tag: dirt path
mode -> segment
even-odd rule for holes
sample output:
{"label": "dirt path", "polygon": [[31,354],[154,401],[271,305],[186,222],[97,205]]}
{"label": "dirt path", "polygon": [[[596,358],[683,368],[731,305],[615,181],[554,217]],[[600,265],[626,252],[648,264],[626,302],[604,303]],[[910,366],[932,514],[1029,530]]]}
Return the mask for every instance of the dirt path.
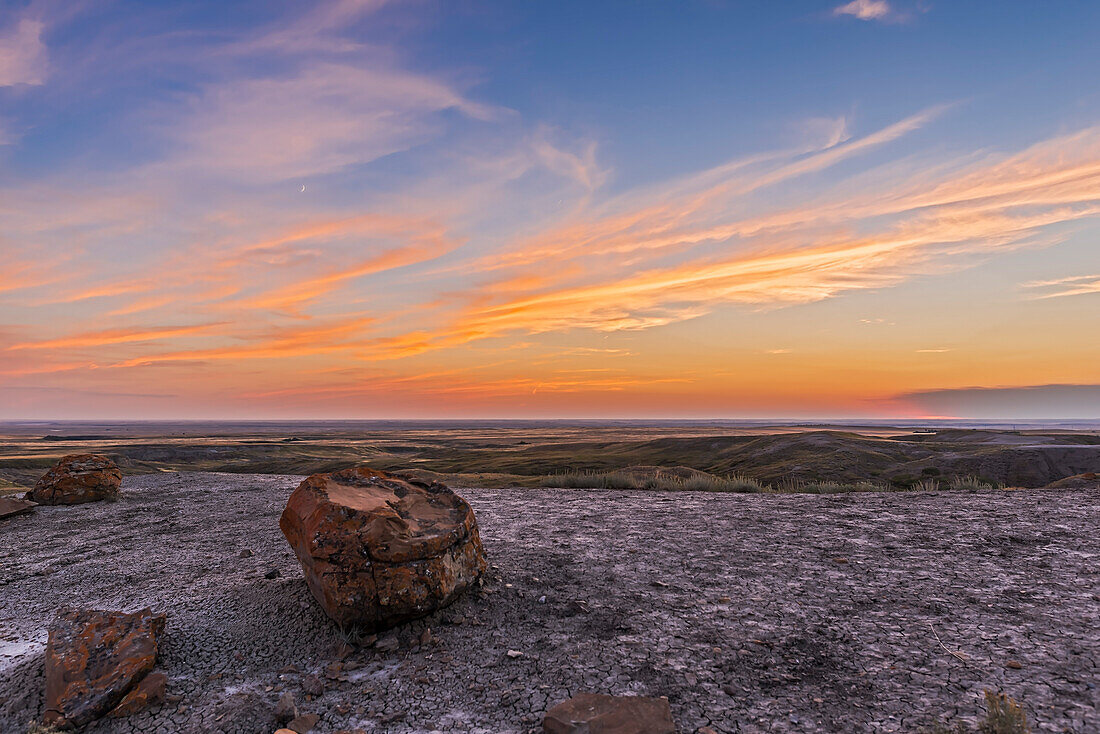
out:
{"label": "dirt path", "polygon": [[[719,732],[918,731],[935,716],[975,718],[985,688],[1001,689],[1024,703],[1037,731],[1100,732],[1100,491],[873,494],[818,497],[563,490],[462,490],[476,510],[494,572],[487,587],[433,618],[401,628],[397,651],[362,650],[343,661],[318,700],[305,701],[301,673],[279,673],[289,665],[323,677],[342,640],[311,599],[276,521],[296,477],[200,474],[166,474],[126,478],[119,503],[48,509],[0,522],[0,732],[19,732],[42,708],[42,644],[52,613],[62,603],[129,609],[148,605],[169,613],[162,663],[178,701],[128,719],[104,721],[89,732],[272,732],[274,703],[284,689],[296,693],[301,711],[323,715],[316,732],[526,732],[536,728],[546,707],[580,690],[668,696],[682,733],[707,725]],[[414,642],[429,625],[436,642],[420,647]]]}

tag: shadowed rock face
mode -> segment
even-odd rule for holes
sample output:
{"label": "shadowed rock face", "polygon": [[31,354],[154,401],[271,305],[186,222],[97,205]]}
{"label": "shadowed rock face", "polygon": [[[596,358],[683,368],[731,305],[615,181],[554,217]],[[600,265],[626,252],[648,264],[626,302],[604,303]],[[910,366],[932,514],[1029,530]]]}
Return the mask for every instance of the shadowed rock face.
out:
{"label": "shadowed rock face", "polygon": [[[154,698],[154,686],[145,691],[139,684],[155,666],[159,637],[165,625],[166,615],[152,613],[148,608],[132,614],[112,611],[63,608],[49,630],[45,661],[46,693],[44,722],[61,728],[80,727],[109,713],[134,690],[140,691],[133,697],[147,701]],[[135,709],[139,701],[132,700],[120,715]]]}
{"label": "shadowed rock face", "polygon": [[636,696],[613,696],[589,693],[581,693],[549,709],[544,719],[543,727],[545,734],[676,734],[676,728],[671,716],[668,699]]}
{"label": "shadowed rock face", "polygon": [[70,505],[115,498],[118,494],[122,476],[118,467],[108,457],[94,454],[75,454],[64,457],[39,480],[31,491],[24,497],[40,504],[55,505]]}
{"label": "shadowed rock face", "polygon": [[280,519],[281,529],[301,563],[308,587],[329,616],[343,626],[355,625],[367,631],[383,629],[426,614],[451,602],[484,572],[486,563],[473,511],[464,500],[442,484],[416,482],[365,467],[358,467],[337,472],[310,476],[293,492]]}

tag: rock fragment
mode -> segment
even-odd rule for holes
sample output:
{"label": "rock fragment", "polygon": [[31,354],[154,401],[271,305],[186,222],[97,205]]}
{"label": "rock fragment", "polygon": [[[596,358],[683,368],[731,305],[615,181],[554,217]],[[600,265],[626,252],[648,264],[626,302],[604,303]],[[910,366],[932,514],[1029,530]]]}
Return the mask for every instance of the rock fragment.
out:
{"label": "rock fragment", "polygon": [[305,677],[302,682],[302,688],[304,693],[311,696],[321,696],[324,692],[324,682],[317,676],[312,674]]}
{"label": "rock fragment", "polygon": [[548,711],[543,721],[544,734],[677,734],[667,699],[635,696],[612,696],[584,692],[555,706]]}
{"label": "rock fragment", "polygon": [[69,505],[117,498],[122,476],[120,470],[110,458],[95,454],[76,454],[65,456],[38,481],[32,490],[25,494],[25,499],[48,505]]}
{"label": "rock fragment", "polygon": [[288,691],[281,695],[275,707],[274,712],[275,717],[278,722],[284,723],[297,718],[297,706],[293,694]]}
{"label": "rock fragment", "polygon": [[297,734],[306,734],[314,728],[320,719],[320,716],[316,714],[303,714],[294,719],[287,724],[287,728]]}
{"label": "rock fragment", "polygon": [[22,499],[14,497],[0,497],[0,519],[1,519],[29,512],[37,506],[37,503],[26,499]]}
{"label": "rock fragment", "polygon": [[123,699],[108,715],[112,717],[123,717],[132,715],[144,709],[164,702],[166,697],[167,677],[163,672],[153,672],[146,675]]}
{"label": "rock fragment", "polygon": [[341,626],[355,626],[369,633],[426,615],[450,603],[480,577],[487,567],[473,511],[464,500],[440,482],[430,484],[360,466],[328,474],[311,475],[291,494],[279,524],[302,566],[307,585],[326,613]]}
{"label": "rock fragment", "polygon": [[46,695],[44,722],[60,727],[79,727],[103,716],[120,704],[130,691],[136,691],[126,707],[135,706],[143,700],[149,702],[158,695],[163,696],[161,681],[155,678],[146,689],[137,690],[138,685],[152,669],[156,661],[159,640],[167,617],[146,609],[130,614],[122,612],[64,608],[50,627],[45,658]]}

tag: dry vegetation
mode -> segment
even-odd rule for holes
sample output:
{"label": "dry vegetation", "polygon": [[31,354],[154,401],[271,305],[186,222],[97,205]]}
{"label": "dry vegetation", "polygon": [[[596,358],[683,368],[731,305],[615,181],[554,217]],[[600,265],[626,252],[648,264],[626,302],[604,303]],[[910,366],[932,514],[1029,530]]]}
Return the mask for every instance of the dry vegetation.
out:
{"label": "dry vegetation", "polygon": [[1031,729],[1028,724],[1026,714],[1021,704],[1005,694],[987,690],[985,694],[986,714],[975,730],[960,722],[949,724],[938,722],[925,734],[973,734],[976,730],[976,734],[1030,734]]}

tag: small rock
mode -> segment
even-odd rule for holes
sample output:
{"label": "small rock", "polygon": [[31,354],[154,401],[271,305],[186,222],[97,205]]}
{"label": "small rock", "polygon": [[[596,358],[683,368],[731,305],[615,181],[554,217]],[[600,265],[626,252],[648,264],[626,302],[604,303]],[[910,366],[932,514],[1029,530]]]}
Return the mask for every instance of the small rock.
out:
{"label": "small rock", "polygon": [[240,551],[239,558],[248,558],[252,556],[253,552],[249,549],[245,549]]}
{"label": "small rock", "polygon": [[339,678],[343,670],[343,664],[339,662],[334,662],[329,664],[325,668],[325,677],[331,680],[335,680]]}
{"label": "small rock", "polygon": [[277,578],[281,576],[281,572],[277,569],[272,569],[264,574],[264,577],[269,580]]}
{"label": "small rock", "polygon": [[651,586],[659,588],[666,588],[670,585],[665,582],[657,580],[650,581]]}
{"label": "small rock", "polygon": [[511,650],[511,649],[507,651],[506,655],[510,658],[514,659],[519,658],[524,656],[523,652],[516,650]]}
{"label": "small rock", "polygon": [[1023,665],[1018,661],[1014,660],[1010,660],[1005,663],[1007,668],[1011,669],[1018,670],[1022,669]]}
{"label": "small rock", "polygon": [[843,557],[836,557],[832,559],[834,563],[841,564],[848,564],[849,562],[847,558]]}
{"label": "small rock", "polygon": [[635,696],[612,696],[587,693],[581,693],[555,706],[548,711],[543,721],[544,734],[579,734],[591,732],[629,732],[633,734],[677,734],[667,699]]}
{"label": "small rock", "polygon": [[697,734],[719,734],[716,730],[710,727],[702,727],[697,730]]}
{"label": "small rock", "polygon": [[280,670],[280,674],[296,674],[301,672],[295,665],[291,664],[286,666]]}
{"label": "small rock", "polygon": [[320,721],[320,716],[316,714],[305,714],[297,717],[288,723],[287,728],[298,734],[306,734]]}
{"label": "small rock", "polygon": [[433,640],[432,632],[430,628],[426,628],[422,633],[419,638],[419,642],[420,646],[426,646],[430,644]]}
{"label": "small rock", "polygon": [[375,643],[375,648],[383,652],[391,652],[396,651],[399,647],[399,642],[396,636],[392,635],[388,635],[381,638]]}
{"label": "small rock", "polygon": [[316,696],[321,696],[324,692],[324,684],[318,676],[312,674],[305,677],[302,682],[302,689],[307,695]]}
{"label": "small rock", "polygon": [[546,604],[547,602],[547,597],[546,595],[542,595],[537,600],[539,604]]}
{"label": "small rock", "polygon": [[277,721],[283,723],[290,721],[297,718],[298,714],[296,703],[293,694],[289,691],[282,694],[275,707],[274,714]]}

